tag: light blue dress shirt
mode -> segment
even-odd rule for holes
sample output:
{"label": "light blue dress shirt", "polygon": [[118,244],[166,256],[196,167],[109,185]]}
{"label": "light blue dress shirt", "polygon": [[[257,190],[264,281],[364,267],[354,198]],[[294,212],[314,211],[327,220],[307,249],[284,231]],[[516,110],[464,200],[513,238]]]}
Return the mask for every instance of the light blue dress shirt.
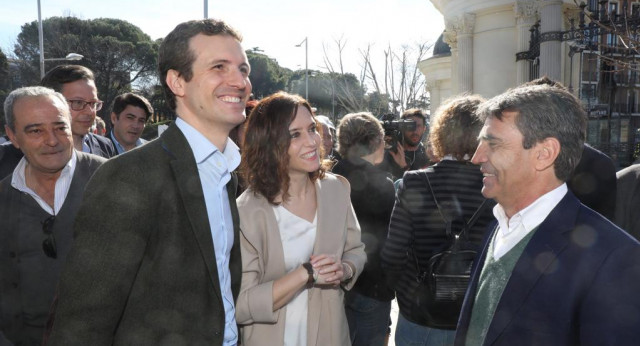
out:
{"label": "light blue dress shirt", "polygon": [[[118,155],[122,154],[122,153],[126,152],[126,149],[118,142],[113,133],[113,131],[111,131],[109,135],[109,137],[114,145],[114,149],[115,148]],[[148,142],[148,141],[145,140],[141,138],[140,138],[136,141],[135,146],[136,148]]]}
{"label": "light blue dress shirt", "polygon": [[229,266],[230,252],[234,242],[233,224],[231,210],[226,185],[231,179],[230,173],[240,165],[240,157],[239,148],[232,140],[228,139],[224,151],[220,152],[218,148],[199,132],[179,117],[175,123],[185,136],[193,152],[197,165],[203,191],[215,252],[219,283],[221,288],[225,313],[224,345],[236,345],[238,341],[238,334],[235,317],[235,309],[231,287],[231,282]]}

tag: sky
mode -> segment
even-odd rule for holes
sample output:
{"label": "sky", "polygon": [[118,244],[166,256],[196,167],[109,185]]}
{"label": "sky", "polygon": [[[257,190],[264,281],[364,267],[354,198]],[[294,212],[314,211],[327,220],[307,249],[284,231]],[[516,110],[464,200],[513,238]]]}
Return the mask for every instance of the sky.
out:
{"label": "sky", "polygon": [[[382,64],[384,59],[383,50],[389,46],[396,49],[404,45],[410,46],[422,42],[435,42],[444,28],[443,17],[428,0],[250,0],[220,1],[208,0],[208,17],[225,20],[244,35],[243,46],[246,50],[257,47],[270,57],[276,59],[280,65],[295,70],[305,68],[305,55],[304,42],[300,48],[294,47],[308,38],[308,68],[324,71],[323,46],[327,48],[329,59],[336,62],[338,54],[335,42],[338,38],[347,43],[343,52],[347,72],[359,74],[361,61],[359,50],[372,44],[373,62]],[[204,18],[204,0],[40,0],[42,19],[55,16],[73,16],[83,19],[106,17],[125,20],[137,26],[154,40],[163,37],[182,21]],[[22,25],[38,19],[37,0],[0,0],[0,48],[10,56]]]}

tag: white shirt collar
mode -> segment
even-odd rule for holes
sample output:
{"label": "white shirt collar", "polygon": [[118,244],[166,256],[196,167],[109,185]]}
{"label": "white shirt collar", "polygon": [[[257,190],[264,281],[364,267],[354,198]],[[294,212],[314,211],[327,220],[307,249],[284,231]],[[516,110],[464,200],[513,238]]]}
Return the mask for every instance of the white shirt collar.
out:
{"label": "white shirt collar", "polygon": [[71,158],[62,170],[60,176],[56,182],[54,198],[54,208],[52,208],[38,195],[31,189],[26,184],[25,170],[28,163],[25,156],[20,160],[13,172],[11,183],[12,187],[33,197],[40,206],[47,212],[52,215],[57,215],[63,205],[69,190],[75,169],[77,165],[77,155],[75,149],[73,149]]}
{"label": "white shirt collar", "polygon": [[[178,117],[176,121],[177,126],[185,136],[193,152],[197,164],[200,164],[216,152],[219,152],[219,149],[197,130],[185,121]],[[239,166],[240,162],[240,156],[239,147],[229,138],[227,138],[226,145],[223,154],[226,158],[229,172],[231,172]]]}
{"label": "white shirt collar", "polygon": [[508,218],[502,206],[498,204],[494,207],[493,212],[499,224],[499,228],[494,241],[494,247],[493,252],[494,258],[499,259],[516,245],[521,240],[528,234],[542,223],[566,194],[568,190],[566,183],[563,184],[540,197],[528,206],[515,214],[510,218]]}

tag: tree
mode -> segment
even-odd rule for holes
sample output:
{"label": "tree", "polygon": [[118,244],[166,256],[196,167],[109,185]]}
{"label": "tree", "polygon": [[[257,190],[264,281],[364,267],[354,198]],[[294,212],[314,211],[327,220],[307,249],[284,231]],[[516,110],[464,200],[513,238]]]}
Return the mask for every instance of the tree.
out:
{"label": "tree", "polygon": [[[43,20],[44,58],[61,58],[73,51],[86,57],[77,63],[83,65],[94,71],[99,95],[106,105],[100,113],[103,118],[108,119],[109,105],[117,95],[134,89],[133,85],[155,83],[156,60],[158,47],[158,42],[154,41],[136,26],[123,20],[106,18],[84,20],[73,17],[54,17]],[[37,21],[23,25],[14,50],[16,57],[23,62],[20,67],[21,80],[28,85],[38,84],[40,79],[39,70],[39,51]],[[50,69],[61,61],[46,62],[45,68]]]}
{"label": "tree", "polygon": [[[384,52],[382,80],[379,76],[377,66],[373,61],[372,52],[372,45],[368,45],[365,49],[360,49],[359,53],[362,59],[361,70],[358,79],[361,90],[371,89],[365,98],[359,99],[352,88],[338,83],[337,87],[344,96],[338,101],[350,110],[361,110],[365,107],[375,114],[382,114],[390,112],[399,113],[409,108],[420,108],[427,109],[429,105],[428,97],[426,93],[426,83],[424,75],[418,70],[418,63],[425,58],[433,44],[427,43],[417,43],[412,46],[404,45],[395,50],[389,45]],[[344,74],[343,55],[347,43],[341,38],[334,41],[337,51],[337,59],[333,60],[329,57],[328,47],[324,44],[324,66],[331,73]],[[387,107],[383,106],[386,101]]]}
{"label": "tree", "polygon": [[250,80],[252,84],[254,96],[259,99],[284,89],[288,82],[292,72],[288,69],[280,67],[276,60],[267,56],[267,55],[260,53],[262,51],[257,47],[254,48],[246,52],[251,68]]}
{"label": "tree", "polygon": [[9,66],[7,58],[1,48],[0,51],[0,135],[4,134],[4,126],[5,122],[4,111],[4,107],[2,107],[11,87],[9,71]]}

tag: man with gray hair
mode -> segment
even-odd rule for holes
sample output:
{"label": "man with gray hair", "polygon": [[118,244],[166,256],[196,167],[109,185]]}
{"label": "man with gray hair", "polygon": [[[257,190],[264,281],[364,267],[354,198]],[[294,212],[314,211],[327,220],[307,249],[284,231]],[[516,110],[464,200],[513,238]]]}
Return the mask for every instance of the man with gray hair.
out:
{"label": "man with gray hair", "polygon": [[5,129],[13,145],[25,154],[12,173],[0,181],[0,265],[0,341],[3,336],[15,345],[40,345],[48,315],[62,267],[72,244],[72,226],[81,202],[85,186],[92,174],[107,159],[73,150],[70,111],[64,96],[46,87],[27,87],[15,90],[9,94],[4,104],[6,122]]}
{"label": "man with gray hair", "polygon": [[586,116],[579,102],[567,91],[545,85],[512,89],[491,99],[481,106],[479,112],[485,121],[472,162],[480,165],[484,177],[482,192],[485,197],[495,199],[498,204],[493,210],[498,223],[491,228],[472,270],[471,279],[458,324],[455,345],[633,345],[640,339],[640,262],[640,243],[599,214],[586,207],[567,189],[566,182],[580,159],[585,138]]}

